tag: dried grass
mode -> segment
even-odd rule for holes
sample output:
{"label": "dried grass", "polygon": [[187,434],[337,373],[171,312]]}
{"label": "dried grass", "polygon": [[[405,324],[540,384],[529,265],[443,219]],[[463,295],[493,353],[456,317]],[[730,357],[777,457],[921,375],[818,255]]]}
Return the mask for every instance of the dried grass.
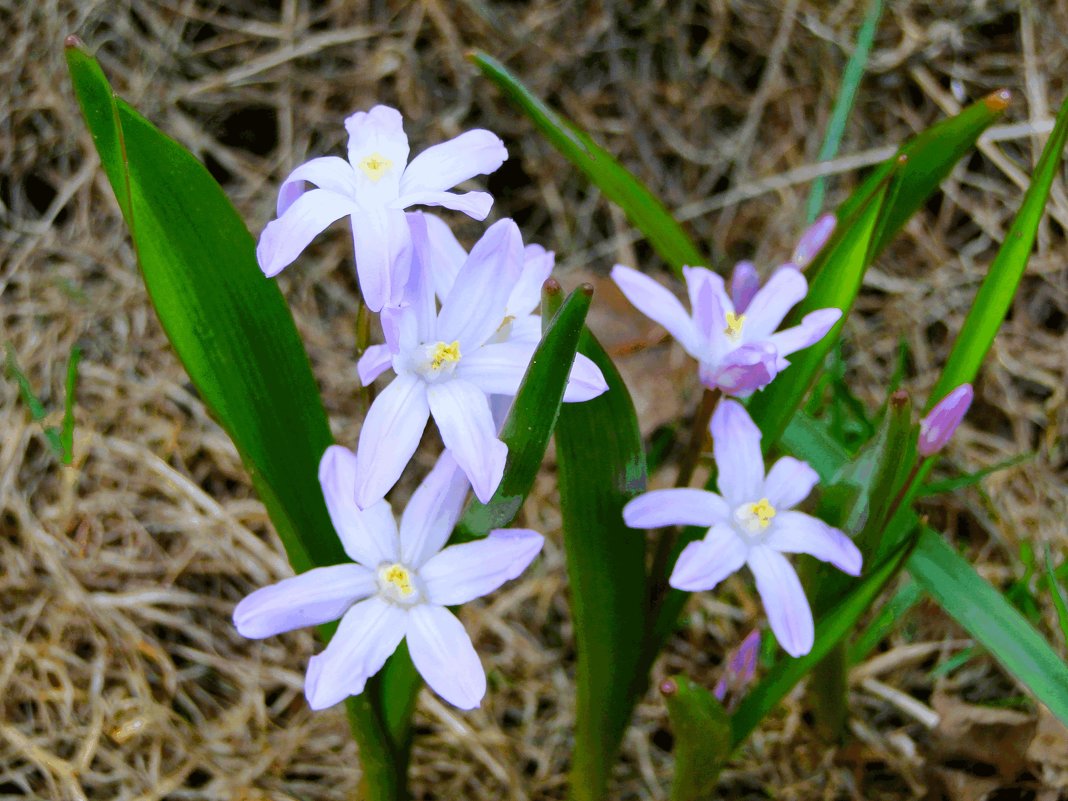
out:
{"label": "dried grass", "polygon": [[[890,145],[969,99],[1007,85],[1018,97],[1004,128],[960,167],[872,270],[849,328],[851,384],[877,403],[903,337],[913,352],[909,385],[924,397],[1021,198],[1020,188],[1066,89],[1068,6],[1063,2],[890,2],[839,161],[812,167],[845,57],[866,3],[726,2],[485,3],[252,2],[0,0],[6,52],[0,64],[0,174],[2,333],[51,410],[60,406],[67,353],[76,341],[86,349],[78,395],[76,466],[60,468],[9,381],[0,391],[0,798],[101,799],[346,799],[355,793],[357,755],[340,712],[308,713],[301,696],[302,670],[315,645],[307,632],[250,644],[228,622],[234,601],[289,569],[231,445],[191,390],[150,309],[121,220],[67,85],[60,43],[73,31],[99,50],[105,68],[124,97],[208,162],[255,231],[272,215],[274,185],[293,165],[343,145],[342,115],[380,100],[401,107],[415,148],[481,124],[505,136],[513,156],[490,182],[501,214],[516,216],[527,237],[559,252],[564,283],[601,275],[614,259],[654,266],[649,249],[462,59],[476,45],[496,53],[656,187],[721,261],[749,256],[766,265],[784,257],[797,233],[808,179],[830,173],[836,198]],[[563,798],[570,735],[573,651],[551,473],[545,474],[526,515],[551,541],[532,575],[463,613],[490,672],[492,689],[482,710],[461,715],[425,692],[419,706],[414,780],[417,798]],[[950,465],[965,470],[1033,449],[1038,456],[931,511],[1000,585],[1019,576],[1018,547],[1050,543],[1059,562],[1066,554],[1068,275],[1063,258],[1068,207],[1060,179],[1026,279],[979,382],[977,408],[949,451]],[[922,796],[933,764],[926,714],[934,690],[976,700],[1019,692],[988,658],[977,658],[947,678],[931,679],[929,668],[961,647],[959,630],[926,605],[855,680],[852,745],[830,750],[811,731],[796,692],[756,735],[722,778],[726,797],[899,799]],[[353,443],[359,425],[350,348],[355,293],[347,235],[339,229],[322,238],[281,280],[309,349],[339,440]],[[698,601],[661,666],[713,683],[721,655],[759,620],[759,608],[743,581]],[[645,327],[613,301],[606,286],[596,320],[619,351],[649,426],[683,410],[679,398],[646,374],[666,353]],[[652,694],[641,704],[619,771],[618,799],[663,799],[670,771],[665,712]],[[1025,787],[1056,798],[1057,774],[1044,770]],[[1046,633],[1057,630],[1048,599],[1040,599]]]}

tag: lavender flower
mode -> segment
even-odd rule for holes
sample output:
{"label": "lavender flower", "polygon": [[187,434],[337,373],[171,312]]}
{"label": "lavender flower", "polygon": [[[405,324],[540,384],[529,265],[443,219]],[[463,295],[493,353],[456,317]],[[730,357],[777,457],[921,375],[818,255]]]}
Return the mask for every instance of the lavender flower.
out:
{"label": "lavender flower", "polygon": [[754,630],[747,635],[737,648],[729,655],[723,674],[715,686],[713,694],[720,702],[724,701],[728,693],[736,694],[741,693],[752,680],[755,674],[760,649],[761,637],[759,630]]}
{"label": "lavender flower", "polygon": [[447,701],[462,709],[477,708],[486,691],[486,677],[476,652],[459,619],[447,608],[487,594],[522,573],[544,545],[542,535],[527,529],[497,529],[483,540],[443,548],[458,518],[468,484],[446,453],[413,495],[398,524],[385,500],[361,512],[353,501],[357,457],[343,447],[330,446],[320,463],[320,479],[330,515],[347,554],[355,563],[316,568],[253,592],[237,605],[233,623],[244,637],[261,638],[341,618],[337,631],[325,650],[310,660],[304,691],[312,709],[324,709],[362,691],[368,678],[378,672],[404,638],[414,664],[429,686]]}
{"label": "lavender flower", "polygon": [[780,267],[762,288],[756,289],[758,283],[751,263],[741,262],[736,269],[729,295],[720,276],[704,267],[683,267],[692,311],[690,315],[673,294],[652,279],[633,269],[620,265],[613,267],[612,277],[629,301],[640,311],[664,327],[699,364],[700,381],[709,389],[718,389],[729,395],[746,395],[767,385],[789,364],[785,357],[820,340],[842,316],[838,308],[819,309],[806,315],[798,326],[775,332],[790,309],[805,297],[807,282],[799,269],[790,263]]}
{"label": "lavender flower", "polygon": [[787,652],[796,657],[811,651],[814,637],[813,618],[797,574],[783,553],[807,553],[854,576],[860,574],[862,555],[846,534],[811,516],[791,509],[807,497],[819,478],[809,465],[791,457],[781,457],[765,476],[759,430],[738,402],[724,399],[717,408],[710,423],[721,494],[689,488],[654,490],[635,498],[623,509],[624,521],[632,528],[654,528],[669,525],[693,525],[710,527],[704,539],[689,544],[680,555],[669,580],[670,586],[687,591],[709,590],[744,565],[749,566],[766,609],[772,631]]}
{"label": "lavender flower", "polygon": [[918,444],[918,451],[921,456],[928,457],[941,450],[949,441],[962,421],[970,406],[974,397],[973,385],[965,383],[955,388],[933,407],[929,414],[921,420]]}
{"label": "lavender flower", "polygon": [[[428,418],[433,417],[446,446],[470,480],[477,498],[487,502],[502,478],[507,449],[499,438],[487,397],[494,395],[515,396],[536,346],[536,341],[497,340],[507,320],[507,304],[524,266],[524,252],[518,228],[512,220],[501,220],[489,228],[470,253],[437,313],[430,265],[432,253],[423,215],[410,215],[415,254],[404,306],[385,309],[382,319],[387,348],[361,364],[361,380],[370,380],[391,365],[397,376],[371,405],[361,431],[357,453],[356,503],[363,509],[378,501],[391,489],[416,449]],[[572,369],[563,400],[569,402],[589,400],[608,389],[603,377],[593,362],[579,355]]]}
{"label": "lavender flower", "polygon": [[[356,268],[365,302],[372,311],[379,311],[389,302],[398,302],[407,279],[412,252],[409,229],[403,209],[413,205],[441,206],[461,211],[478,220],[486,218],[493,198],[486,192],[453,193],[446,190],[474,176],[494,172],[508,156],[502,141],[489,131],[477,129],[430,148],[408,163],[409,146],[399,111],[379,104],[367,112],[358,112],[344,120],[349,136],[347,161],[338,157],[315,158],[295,169],[281,185],[277,205],[278,218],[264,227],[256,253],[263,273],[272,277],[292,262],[319,232],[343,216],[350,216],[353,229]],[[304,192],[305,181],[319,188]]]}

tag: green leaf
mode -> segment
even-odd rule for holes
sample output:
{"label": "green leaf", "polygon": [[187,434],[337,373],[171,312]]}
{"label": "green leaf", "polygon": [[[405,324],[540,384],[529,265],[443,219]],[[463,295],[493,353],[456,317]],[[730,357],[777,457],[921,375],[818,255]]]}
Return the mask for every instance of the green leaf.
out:
{"label": "green leaf", "polygon": [[1047,585],[1057,613],[1059,628],[1067,646],[1068,644],[1068,606],[1063,589],[1059,584],[1054,568],[1050,546],[1046,542],[1045,547],[1045,564]]}
{"label": "green leaf", "polygon": [[1020,208],[983,282],[959,334],[940,378],[928,399],[928,410],[955,387],[974,380],[1010,307],[1030,256],[1036,235],[1053,182],[1058,173],[1068,133],[1068,99],[1060,107],[1054,128],[1043,150]]}
{"label": "green leaf", "polygon": [[913,580],[906,578],[891,598],[879,608],[874,619],[849,647],[848,660],[850,664],[856,664],[864,660],[897,626],[903,618],[924,596],[922,588]]}
{"label": "green leaf", "polygon": [[514,104],[529,117],[546,139],[573,164],[585,173],[601,190],[608,199],[617,204],[667,263],[681,276],[681,267],[706,264],[706,259],[680,225],[656,196],[587,134],[579,129],[538,98],[514,75],[495,59],[479,50],[468,56],[485,76],[495,83]]}
{"label": "green leaf", "polygon": [[571,797],[577,801],[599,801],[607,797],[607,782],[635,702],[634,694],[646,594],[645,533],[626,528],[621,513],[625,503],[646,487],[646,465],[633,402],[616,368],[594,337],[585,330],[579,350],[599,366],[610,388],[606,393],[590,401],[562,406],[556,431],[557,462],[564,542],[577,653],[575,742],[571,778]]}
{"label": "green leaf", "polygon": [[937,532],[925,527],[908,562],[908,570],[919,583],[951,616],[999,661],[1005,669],[1029,689],[1063,723],[1068,724],[1068,667],[1023,616],[1007,602],[1003,596],[976,573],[973,567],[953,550]]}
{"label": "green leaf", "polygon": [[712,796],[720,773],[730,755],[731,747],[731,732],[730,721],[723,707],[711,692],[681,674],[661,682],[660,689],[665,700],[674,737],[674,770],[671,795],[671,801],[704,801]]}
{"label": "green leaf", "polygon": [[493,496],[485,505],[475,498],[467,508],[454,536],[455,541],[464,541],[485,536],[493,529],[507,526],[516,516],[533,484],[558,418],[564,392],[594,291],[590,285],[583,285],[569,296],[558,313],[551,320],[527,370],[508,417],[501,432],[501,439],[508,445],[508,455],[503,479]]}
{"label": "green leaf", "polygon": [[[68,40],[67,61],[78,100],[131,234],[148,291],[164,329],[200,395],[234,443],[296,571],[348,561],[330,522],[317,478],[319,458],[333,439],[306,353],[276,282],[265,279],[257,264],[251,235],[217,183],[194,157],[114,95],[98,63],[78,40]],[[376,680],[360,696],[348,700],[348,709],[360,747],[366,797],[375,801],[392,801],[403,796],[403,769],[382,718]],[[334,627],[322,627],[326,639]]]}
{"label": "green leaf", "polygon": [[63,464],[71,465],[73,461],[73,438],[75,425],[74,412],[78,368],[82,355],[81,348],[74,344],[71,350],[68,363],[65,388],[64,414],[59,439],[61,444]]}
{"label": "green leaf", "polygon": [[[34,391],[29,379],[18,365],[14,348],[8,343],[6,361],[6,371],[9,377],[14,379],[19,388],[22,399],[28,408],[34,422],[42,422],[49,414]],[[64,453],[60,434],[51,426],[42,426],[43,432],[51,450],[58,456],[62,458]]]}
{"label": "green leaf", "polygon": [[814,647],[810,653],[797,659],[784,657],[771,669],[765,677],[743,700],[732,717],[732,749],[741,744],[763,719],[810,670],[814,667],[848,634],[853,631],[862,614],[868,609],[882,590],[903,564],[910,550],[909,544],[905,544],[872,571],[827,615],[817,622]]}
{"label": "green leaf", "polygon": [[[823,142],[817,158],[818,163],[829,160],[836,156],[863,75],[882,12],[882,0],[871,0],[867,14],[858,32],[854,48],[843,72],[842,81]],[[806,208],[806,218],[809,223],[815,221],[821,209],[825,192],[826,176],[820,176],[813,182]]]}
{"label": "green leaf", "polygon": [[944,480],[924,483],[917,492],[915,498],[923,498],[944,494],[977,485],[982,479],[997,472],[1017,466],[1036,457],[1038,453],[1033,451],[1014,456],[979,470]]}

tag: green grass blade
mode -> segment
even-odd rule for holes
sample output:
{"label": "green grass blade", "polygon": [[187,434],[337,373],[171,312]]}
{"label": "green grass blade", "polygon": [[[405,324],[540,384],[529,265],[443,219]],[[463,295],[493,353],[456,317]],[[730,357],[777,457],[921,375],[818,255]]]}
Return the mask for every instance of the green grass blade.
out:
{"label": "green grass blade", "polygon": [[743,700],[731,718],[732,736],[732,749],[741,744],[764,718],[792,689],[799,681],[831,651],[834,646],[855,629],[857,622],[890,580],[902,566],[910,550],[908,545],[904,545],[872,571],[827,615],[817,622],[814,647],[810,653],[800,658],[781,658],[765,677]]}
{"label": "green grass blade", "polygon": [[687,677],[679,675],[671,677],[659,686],[665,700],[674,738],[674,770],[670,801],[704,801],[712,796],[718,777],[730,754],[731,736],[730,721],[723,707],[713,694]]}
{"label": "green grass blade", "polygon": [[632,400],[617,370],[598,342],[586,330],[579,350],[599,365],[610,388],[602,396],[583,403],[563,405],[556,430],[559,489],[572,614],[577,650],[576,683],[576,723],[570,794],[575,801],[600,801],[608,796],[606,788],[613,764],[636,699],[634,693],[646,594],[645,533],[627,529],[622,520],[622,506],[645,488],[646,472],[642,442]]}
{"label": "green grass blade", "polygon": [[974,380],[1010,307],[1030,256],[1038,228],[1053,181],[1058,173],[1068,134],[1068,99],[1060,107],[1054,128],[1043,150],[1020,208],[979,290],[974,303],[962,327],[940,378],[928,399],[928,409],[957,386]]}
{"label": "green grass blade", "polygon": [[494,58],[477,50],[468,56],[482,73],[500,88],[507,98],[529,117],[545,138],[573,164],[585,173],[601,190],[608,199],[617,204],[667,263],[681,276],[681,267],[707,264],[706,258],[660,200],[630,172],[622,166],[590,137],[535,96],[521,81]]}
{"label": "green grass blade", "polygon": [[995,589],[975,572],[974,568],[948,545],[939,533],[925,527],[908,562],[908,571],[940,605],[951,616],[998,660],[1004,668],[1030,690],[1061,721],[1068,724],[1068,667],[1023,616]]}
{"label": "green grass blade", "polygon": [[[7,347],[6,362],[6,372],[17,384],[23,401],[29,409],[33,422],[42,422],[47,416],[47,411],[34,391],[31,382],[19,366],[13,347],[9,343]],[[50,447],[56,455],[62,458],[64,454],[61,437],[54,427],[43,427],[43,432]]]}
{"label": "green grass blade", "polygon": [[1068,604],[1055,572],[1049,545],[1048,542],[1045,547],[1045,563],[1047,584],[1057,614],[1059,626],[1066,645],[1068,647]]}
{"label": "green grass blade", "polygon": [[[842,82],[821,148],[817,157],[818,162],[830,160],[836,155],[863,76],[882,12],[882,0],[871,0],[867,14],[858,32],[854,49],[843,72]],[[806,218],[810,224],[814,222],[821,210],[825,193],[826,177],[821,175],[813,182],[806,208]]]}
{"label": "green grass blade", "polygon": [[919,498],[930,497],[955,491],[977,485],[983,479],[997,472],[1014,467],[1031,460],[1036,456],[1038,452],[1029,452],[1011,457],[979,470],[959,476],[939,481],[924,483],[915,496]]}
{"label": "green grass blade", "polygon": [[923,590],[914,580],[906,578],[892,597],[878,611],[874,619],[848,648],[848,663],[855,664],[861,662],[895,629],[902,619],[924,596]]}
{"label": "green grass blade", "polygon": [[512,408],[501,432],[501,437],[509,449],[504,476],[492,498],[484,504],[475,499],[467,508],[454,535],[456,542],[485,536],[493,529],[507,526],[519,511],[536,477],[560,412],[562,400],[592,297],[592,287],[584,285],[572,293],[549,324],[528,368]]}
{"label": "green grass blade", "polygon": [[73,439],[75,423],[74,414],[74,409],[78,368],[82,355],[81,348],[74,344],[71,350],[67,370],[65,391],[64,414],[59,438],[62,450],[62,459],[64,464],[70,465],[73,461]]}

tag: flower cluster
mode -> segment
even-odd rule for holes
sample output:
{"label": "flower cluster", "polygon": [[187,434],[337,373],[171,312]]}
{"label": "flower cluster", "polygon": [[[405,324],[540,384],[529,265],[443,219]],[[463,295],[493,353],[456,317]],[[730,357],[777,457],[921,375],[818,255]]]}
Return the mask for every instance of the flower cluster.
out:
{"label": "flower cluster", "polygon": [[[356,270],[365,304],[380,316],[385,343],[367,348],[356,369],[365,386],[392,368],[394,376],[368,409],[355,453],[334,445],[322,457],[319,478],[332,521],[352,563],[317,568],[252,593],[237,606],[233,620],[243,636],[264,637],[306,626],[342,620],[328,647],[310,662],[305,688],[309,704],[318,710],[358,693],[405,638],[415,667],[434,690],[461,709],[477,707],[486,689],[485,675],[465,630],[448,607],[485,595],[521,573],[541,549],[542,535],[523,529],[498,529],[480,541],[445,548],[470,487],[483,503],[492,497],[502,479],[508,449],[498,433],[511,398],[516,394],[541,336],[540,289],[553,267],[554,255],[535,245],[524,247],[517,224],[506,218],[489,227],[468,255],[441,218],[407,208],[438,205],[483,221],[493,202],[488,192],[448,192],[462,181],[495,171],[508,156],[502,141],[488,130],[474,130],[430,148],[408,163],[409,148],[399,111],[381,105],[347,118],[348,158],[318,157],[296,168],[280,186],[276,218],[262,232],[256,255],[265,275],[274,276],[295,260],[317,234],[343,216],[351,219]],[[398,525],[385,498],[411,460],[431,416],[446,450],[411,498]],[[608,389],[602,373],[591,360],[577,355],[562,400],[573,403],[594,398]]]}

